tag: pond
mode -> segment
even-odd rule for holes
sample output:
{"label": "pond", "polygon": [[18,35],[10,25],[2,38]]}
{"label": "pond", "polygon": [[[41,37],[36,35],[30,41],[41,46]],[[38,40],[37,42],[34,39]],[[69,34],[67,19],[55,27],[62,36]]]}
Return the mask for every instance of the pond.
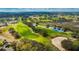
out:
{"label": "pond", "polygon": [[59,32],[63,32],[65,31],[61,28],[60,28],[56,27],[58,28],[54,28],[52,29]]}
{"label": "pond", "polygon": [[63,32],[65,31],[61,28],[57,27],[48,27],[51,29],[59,32]]}

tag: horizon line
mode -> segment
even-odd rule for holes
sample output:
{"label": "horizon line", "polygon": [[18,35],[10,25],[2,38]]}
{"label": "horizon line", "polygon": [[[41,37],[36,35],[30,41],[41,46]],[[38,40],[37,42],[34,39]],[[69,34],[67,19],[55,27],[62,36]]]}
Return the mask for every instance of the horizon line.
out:
{"label": "horizon line", "polygon": [[79,12],[79,8],[0,8],[0,12]]}

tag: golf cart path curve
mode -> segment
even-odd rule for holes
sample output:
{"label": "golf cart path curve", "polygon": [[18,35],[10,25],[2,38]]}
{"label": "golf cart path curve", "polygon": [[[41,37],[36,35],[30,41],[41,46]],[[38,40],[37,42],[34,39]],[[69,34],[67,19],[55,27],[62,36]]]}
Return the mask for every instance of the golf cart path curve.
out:
{"label": "golf cart path curve", "polygon": [[63,48],[61,44],[61,43],[63,40],[67,40],[67,38],[65,37],[57,37],[52,39],[52,44],[58,48],[59,50],[63,51],[67,50]]}

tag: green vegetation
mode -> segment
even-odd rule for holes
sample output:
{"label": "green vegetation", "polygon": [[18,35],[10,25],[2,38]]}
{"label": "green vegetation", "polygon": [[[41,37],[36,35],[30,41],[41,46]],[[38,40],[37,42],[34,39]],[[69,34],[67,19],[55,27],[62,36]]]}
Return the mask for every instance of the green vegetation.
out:
{"label": "green vegetation", "polygon": [[4,41],[0,40],[0,47],[3,46],[3,42]]}
{"label": "green vegetation", "polygon": [[[6,40],[6,41],[10,39],[11,37],[13,41],[11,42],[10,43],[10,47],[14,49],[16,51],[27,51],[25,50],[30,51],[47,51],[56,50],[54,51],[58,50],[53,44],[51,39],[58,37],[65,37],[69,39],[67,40],[62,41],[62,43],[61,43],[64,49],[65,48],[67,50],[73,50],[71,51],[79,50],[79,39],[78,41],[79,37],[79,32],[78,28],[75,28],[74,25],[75,23],[73,22],[75,18],[74,16],[68,15],[62,16],[62,15],[59,17],[55,15],[54,16],[52,15],[48,15],[44,14],[46,15],[36,15],[26,18],[21,17],[23,16],[19,16],[18,19],[14,17],[10,19],[8,20],[9,19],[5,20],[4,18],[0,19],[1,23],[2,23],[1,26],[0,31],[0,35],[1,35],[5,36]],[[0,47],[2,47],[3,43],[4,45],[3,41],[0,40]],[[58,27],[58,30],[62,30],[64,31],[59,31],[52,29],[55,28],[57,29]],[[7,34],[7,36],[5,35],[3,34]],[[77,40],[72,40],[75,39]],[[12,21],[10,20],[12,19]],[[16,21],[17,19],[17,23]]]}
{"label": "green vegetation", "polygon": [[73,50],[75,51],[79,51],[79,40],[75,40],[74,42],[73,40]]}
{"label": "green vegetation", "polygon": [[68,40],[63,40],[65,41],[61,41],[63,42],[61,43],[63,47],[64,48],[71,51],[79,51],[79,40],[72,41]]}
{"label": "green vegetation", "polygon": [[52,18],[53,21],[56,21],[60,19],[57,17]]}
{"label": "green vegetation", "polygon": [[72,50],[72,43],[73,45],[72,41],[68,40],[63,40],[61,43],[64,49],[65,48],[67,50]]}
{"label": "green vegetation", "polygon": [[37,26],[36,29],[37,29],[39,33],[44,32],[48,34],[48,36],[53,37],[51,38],[59,36],[71,37],[71,33],[69,32],[60,32],[50,29],[39,26]]}
{"label": "green vegetation", "polygon": [[[31,28],[21,22],[18,23],[14,25],[9,26],[13,28],[14,28],[15,31],[19,33],[22,37],[23,38],[30,39],[28,40],[33,40],[39,43],[41,43],[48,47],[49,47],[49,50],[51,46],[52,47],[52,45],[50,41],[51,40],[49,40],[46,38],[40,35],[33,32]],[[52,49],[53,48],[51,48],[51,49]]]}
{"label": "green vegetation", "polygon": [[[21,39],[23,40],[19,40],[19,42],[13,42],[11,45],[13,46],[13,50],[14,49],[17,51],[47,51],[49,49],[42,44],[35,41],[30,40],[26,39]],[[15,43],[15,44],[14,45],[14,43]]]}

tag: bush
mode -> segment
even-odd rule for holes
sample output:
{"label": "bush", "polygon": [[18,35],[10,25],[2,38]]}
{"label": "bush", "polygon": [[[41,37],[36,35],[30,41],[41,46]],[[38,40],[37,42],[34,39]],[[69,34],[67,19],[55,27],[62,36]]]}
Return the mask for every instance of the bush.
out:
{"label": "bush", "polygon": [[43,44],[30,40],[26,39],[21,39],[23,40],[17,41],[12,43],[11,45],[15,51],[47,51],[48,47],[47,49]]}
{"label": "bush", "polygon": [[13,28],[10,28],[9,31],[13,36],[17,39],[21,37]]}
{"label": "bush", "polygon": [[3,45],[3,41],[1,39],[0,41],[0,47],[4,46]]}
{"label": "bush", "polygon": [[19,39],[21,37],[16,31],[13,36],[16,38],[14,39]]}
{"label": "bush", "polygon": [[75,40],[73,43],[73,51],[79,51],[79,40]]}
{"label": "bush", "polygon": [[10,28],[9,31],[9,33],[14,34],[12,33],[16,33],[15,32],[13,28]]}
{"label": "bush", "polygon": [[76,40],[72,42],[68,40],[66,40],[62,41],[62,43],[63,48],[64,48],[68,50],[75,51],[79,51],[79,40]]}
{"label": "bush", "polygon": [[63,48],[67,49],[68,50],[72,50],[72,45],[73,43],[69,40],[63,40],[61,43]]}
{"label": "bush", "polygon": [[77,38],[79,38],[79,32],[76,32],[76,31],[72,33],[72,37]]}
{"label": "bush", "polygon": [[43,36],[45,37],[50,36],[45,32],[43,32]]}
{"label": "bush", "polygon": [[0,30],[0,34],[4,31]]}

